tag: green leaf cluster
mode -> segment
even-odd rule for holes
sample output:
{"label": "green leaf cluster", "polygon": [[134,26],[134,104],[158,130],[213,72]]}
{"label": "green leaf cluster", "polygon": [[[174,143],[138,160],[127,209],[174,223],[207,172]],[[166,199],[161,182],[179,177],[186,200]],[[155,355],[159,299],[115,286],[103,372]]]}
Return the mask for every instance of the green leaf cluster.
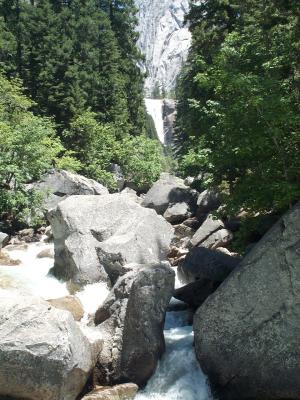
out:
{"label": "green leaf cluster", "polygon": [[180,78],[177,90],[178,101],[177,136],[177,143],[181,167],[184,173],[208,172],[212,178],[208,185],[219,188],[225,193],[228,211],[235,212],[243,208],[253,213],[259,212],[264,213],[284,210],[300,198],[300,51],[300,9],[297,1],[267,0],[207,0],[201,3],[195,1],[187,18],[193,35],[193,42],[187,63]]}
{"label": "green leaf cluster", "polygon": [[46,118],[35,116],[30,110],[33,104],[22,92],[19,81],[9,81],[0,74],[0,216],[2,220],[13,224],[17,221],[24,222],[30,220],[34,225],[35,212],[40,203],[41,198],[37,194],[27,190],[25,184],[40,177],[42,173],[59,163],[68,161],[68,167],[76,170],[77,162],[66,152],[66,160],[64,156],[65,150],[56,134],[52,121]]}

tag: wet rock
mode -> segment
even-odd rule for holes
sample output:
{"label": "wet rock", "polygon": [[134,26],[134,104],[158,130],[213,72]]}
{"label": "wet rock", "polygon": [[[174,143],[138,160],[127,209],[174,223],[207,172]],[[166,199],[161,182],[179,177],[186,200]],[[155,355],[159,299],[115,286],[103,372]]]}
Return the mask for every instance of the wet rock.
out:
{"label": "wet rock", "polygon": [[125,382],[133,382],[140,386],[145,384],[155,370],[158,361],[165,349],[163,330],[165,315],[174,288],[174,273],[171,268],[163,264],[141,266],[119,278],[106,301],[95,314],[95,322],[103,332],[104,342],[103,350],[99,356],[95,372],[95,381],[101,384],[115,384]]}
{"label": "wet rock", "polygon": [[195,340],[197,357],[203,369],[216,389],[218,398],[227,400],[269,399],[300,399],[300,382],[298,378],[300,373],[299,352],[300,331],[299,327],[300,315],[300,292],[299,288],[300,276],[300,233],[299,229],[300,217],[300,202],[282,218],[245,257],[240,265],[218,289],[206,301],[198,310],[194,319]]}
{"label": "wet rock", "polygon": [[73,316],[75,321],[79,321],[83,318],[84,314],[84,310],[81,302],[76,296],[70,295],[69,296],[65,296],[60,298],[52,299],[47,300],[51,305],[59,309],[69,311]]}
{"label": "wet rock", "polygon": [[192,282],[178,289],[176,289],[173,295],[175,298],[182,301],[194,309],[196,309],[217,289],[221,282],[216,281],[209,279],[201,279],[194,282]]}
{"label": "wet rock", "polygon": [[0,396],[8,396],[33,400],[74,400],[83,388],[89,376],[93,366],[90,345],[80,330],[70,313],[51,307],[48,302],[36,297],[28,296],[22,296],[10,291],[0,291],[0,324],[1,328],[0,343]]}
{"label": "wet rock", "polygon": [[37,258],[49,258],[54,259],[54,250],[51,246],[51,248],[44,249],[40,252],[37,254]]}
{"label": "wet rock", "polygon": [[16,266],[21,264],[21,261],[17,259],[12,259],[7,251],[3,250],[0,250],[0,265],[5,266]]}
{"label": "wet rock", "polygon": [[122,267],[129,263],[142,263],[157,262],[166,260],[169,247],[173,234],[173,227],[152,210],[142,207],[126,195],[120,194],[98,196],[73,196],[60,203],[57,208],[49,213],[49,218],[53,230],[55,249],[55,265],[52,271],[56,277],[71,281],[76,284],[82,285],[88,283],[110,280],[114,283],[118,276],[123,273]]}
{"label": "wet rock", "polygon": [[104,386],[98,386],[91,392],[82,398],[82,400],[133,400],[138,390],[138,386],[132,383],[128,383],[124,384],[118,385],[112,387]]}
{"label": "wet rock", "polygon": [[20,251],[27,250],[29,246],[28,245],[28,244],[23,242],[19,242],[15,244],[10,244],[6,246],[5,250],[8,251]]}

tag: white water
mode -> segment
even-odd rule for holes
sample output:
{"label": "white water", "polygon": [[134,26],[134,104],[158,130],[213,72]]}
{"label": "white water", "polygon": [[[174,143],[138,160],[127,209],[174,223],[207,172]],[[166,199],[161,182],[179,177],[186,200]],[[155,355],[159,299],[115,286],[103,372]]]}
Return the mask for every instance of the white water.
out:
{"label": "white water", "polygon": [[27,249],[14,250],[16,249],[9,250],[4,249],[12,259],[21,261],[21,264],[16,266],[0,266],[0,286],[4,289],[13,289],[13,288],[22,292],[42,297],[42,298],[47,299],[62,297],[69,294],[65,284],[53,277],[48,275],[50,269],[53,265],[53,259],[49,258],[37,258],[38,253],[44,250],[53,248],[53,245],[41,242],[29,244]]}
{"label": "white water", "polygon": [[[53,250],[53,244],[42,242],[37,243],[32,243],[25,249],[4,248],[4,251],[9,254],[9,257],[14,260],[20,260],[21,264],[14,266],[0,266],[0,289],[9,290],[16,290],[25,294],[29,294],[39,296],[46,300],[62,297],[70,294],[65,283],[58,280],[49,274],[49,270],[53,267],[54,258],[38,258],[37,255],[44,250]],[[82,291],[76,293],[76,296],[81,300],[85,313],[82,323],[87,323],[88,315],[94,313],[107,297],[109,290],[105,283],[99,282],[100,283],[90,284],[85,286]]]}
{"label": "white water", "polygon": [[148,113],[153,119],[158,137],[161,143],[165,143],[164,129],[163,116],[163,101],[159,99],[153,99],[145,98],[145,101],[146,109]]}
{"label": "white water", "polygon": [[[201,370],[196,359],[193,346],[193,334],[192,327],[188,325],[188,315],[186,311],[167,312],[165,326],[166,351],[154,375],[150,380],[144,390],[137,395],[136,400],[212,400],[211,394],[204,375]],[[47,273],[53,265],[53,258],[37,258],[38,253],[47,249],[53,249],[53,244],[41,242],[29,244],[27,249],[13,250],[6,250],[11,258],[20,260],[22,264],[15,266],[0,266],[0,290],[15,290],[39,296],[45,299],[62,297],[69,294],[65,283],[59,281]],[[81,291],[75,294],[82,302],[85,312],[81,325],[83,329],[87,329],[88,316],[96,311],[106,298],[109,292],[105,283],[96,283],[88,285]],[[99,332],[90,329],[91,332],[85,332],[90,337],[99,338]],[[183,284],[176,278],[176,286],[179,287]],[[177,302],[173,298],[171,302]]]}
{"label": "white water", "polygon": [[166,352],[161,360],[157,369],[154,375],[150,380],[144,390],[138,394],[135,400],[213,400],[205,376],[202,372],[196,359],[193,344],[193,335],[192,326],[187,326],[187,315],[183,310],[178,312],[171,312],[167,313],[164,333],[166,342]]}

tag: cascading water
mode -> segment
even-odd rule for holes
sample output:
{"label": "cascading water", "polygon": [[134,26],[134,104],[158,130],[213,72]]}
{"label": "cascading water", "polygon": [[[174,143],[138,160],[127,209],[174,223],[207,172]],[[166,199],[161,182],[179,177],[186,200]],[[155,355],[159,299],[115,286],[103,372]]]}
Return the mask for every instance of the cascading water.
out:
{"label": "cascading water", "polygon": [[164,332],[166,343],[166,351],[154,375],[150,380],[144,390],[138,394],[134,400],[213,400],[205,375],[202,372],[197,361],[193,347],[193,339],[194,339],[192,326],[188,326],[188,317],[186,311],[167,312]]}
{"label": "cascading water", "polygon": [[147,112],[152,118],[153,119],[157,134],[158,138],[162,144],[165,144],[164,126],[163,117],[163,101],[159,99],[154,99],[146,98],[145,101],[146,108]]}
{"label": "cascading water", "polygon": [[[189,317],[187,311],[167,312],[164,332],[166,343],[166,351],[155,373],[148,383],[145,389],[138,393],[136,400],[213,400],[206,379],[197,362],[193,346],[193,330],[188,321]],[[42,241],[38,243],[32,243],[24,247],[8,246],[5,251],[11,259],[20,260],[20,264],[15,266],[7,265],[0,265],[0,290],[17,290],[22,292],[39,296],[45,299],[50,299],[61,297],[69,294],[66,284],[48,274],[53,265],[53,258],[48,257],[42,258],[37,257],[41,251],[53,252],[53,244]],[[89,314],[94,313],[107,297],[109,290],[105,283],[96,283],[85,286],[82,291],[75,293],[82,302],[85,314],[80,324],[85,334],[91,338],[99,335],[98,331],[87,326]],[[176,273],[176,281],[175,286],[179,287],[183,285]],[[172,298],[172,302],[177,301]]]}
{"label": "cascading water", "polygon": [[[69,295],[69,292],[66,283],[61,282],[48,273],[53,266],[53,258],[49,257],[38,258],[38,254],[44,251],[50,253],[54,251],[54,244],[42,241],[37,243],[33,243],[23,246],[7,246],[4,251],[8,254],[10,259],[15,260],[19,260],[20,264],[15,266],[9,265],[0,265],[0,290],[16,290],[25,294],[29,294],[39,296],[46,300],[53,299]],[[107,285],[102,282],[92,284],[88,284],[80,291],[76,293],[82,304],[86,315],[81,323],[86,324],[88,315],[94,313],[101,304],[103,303],[109,292]]]}

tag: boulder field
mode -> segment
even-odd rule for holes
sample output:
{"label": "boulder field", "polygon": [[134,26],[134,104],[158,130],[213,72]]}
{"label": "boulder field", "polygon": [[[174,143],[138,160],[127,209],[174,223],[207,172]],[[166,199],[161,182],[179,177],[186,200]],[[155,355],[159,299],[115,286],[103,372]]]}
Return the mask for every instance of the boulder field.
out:
{"label": "boulder field", "polygon": [[[16,291],[0,290],[0,399],[53,400],[76,400],[133,399],[138,388],[143,388],[154,372],[165,349],[163,330],[166,310],[188,309],[193,318],[196,354],[201,367],[207,375],[218,400],[300,400],[298,344],[300,340],[300,233],[300,203],[287,213],[243,259],[231,253],[228,247],[240,220],[215,219],[214,212],[220,205],[220,197],[216,192],[205,191],[199,194],[180,179],[165,173],[143,197],[128,189],[121,193],[111,194],[103,193],[68,196],[48,213],[55,245],[55,263],[52,273],[58,278],[72,284],[72,295],[46,301]],[[111,289],[107,298],[94,314],[87,316],[75,293],[85,285],[104,281]],[[28,247],[37,235],[29,229],[18,233],[18,246]],[[177,268],[177,276],[183,286],[174,290],[175,273],[171,266]],[[3,253],[11,246],[5,236]],[[169,302],[172,296],[186,303],[179,303]]]}
{"label": "boulder field", "polygon": [[195,344],[196,353],[201,366],[216,390],[218,398],[228,400],[269,400],[300,399],[300,370],[299,353],[300,331],[300,225],[300,202],[292,210],[285,215],[263,238],[242,261],[239,265],[197,311],[194,318]]}

